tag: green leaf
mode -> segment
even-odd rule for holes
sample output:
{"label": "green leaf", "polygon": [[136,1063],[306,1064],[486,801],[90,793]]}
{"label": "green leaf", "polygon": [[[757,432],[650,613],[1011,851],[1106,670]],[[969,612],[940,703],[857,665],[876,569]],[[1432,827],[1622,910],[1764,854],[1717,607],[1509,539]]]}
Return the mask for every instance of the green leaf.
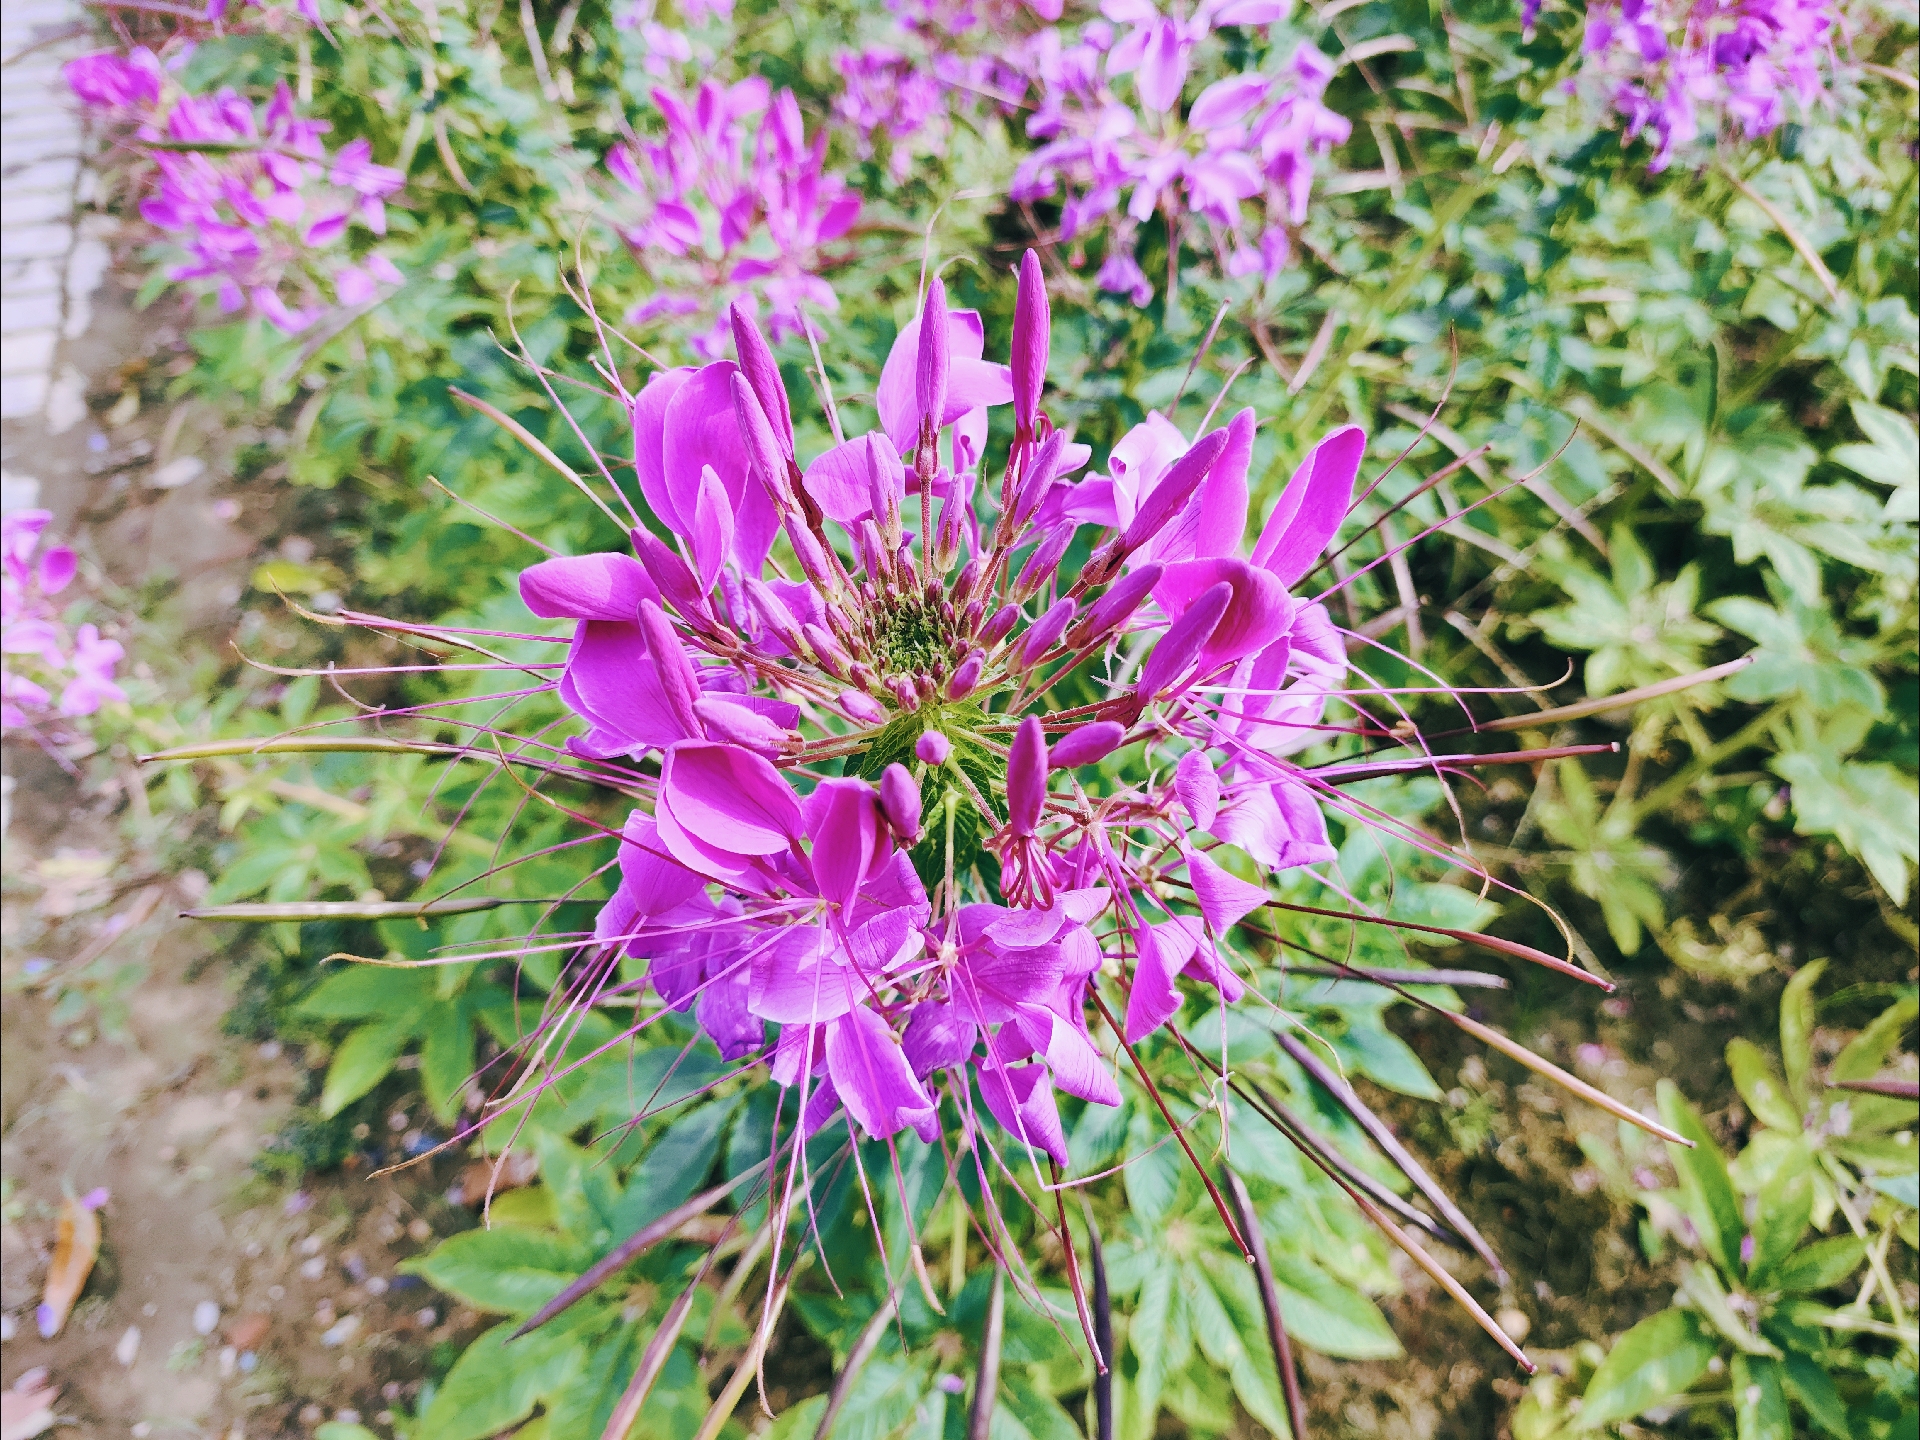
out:
{"label": "green leaf", "polygon": [[1388,1324],[1371,1301],[1303,1259],[1278,1250],[1271,1256],[1288,1331],[1322,1354],[1351,1359],[1384,1359],[1401,1355],[1401,1347]]}
{"label": "green leaf", "polygon": [[1621,1336],[1589,1382],[1578,1419],[1579,1428],[1589,1430],[1637,1416],[1654,1405],[1683,1393],[1704,1374],[1720,1347],[1693,1313],[1671,1308],[1646,1318]]}
{"label": "green leaf", "polygon": [[1785,1088],[1764,1053],[1750,1041],[1737,1037],[1727,1044],[1726,1058],[1738,1091],[1755,1117],[1771,1128],[1797,1135],[1802,1131],[1801,1117],[1786,1094]]}
{"label": "green leaf", "polygon": [[1738,1196],[1733,1187],[1719,1145],[1671,1081],[1662,1078],[1657,1089],[1660,1113],[1668,1126],[1694,1142],[1691,1150],[1668,1143],[1667,1149],[1681,1180],[1686,1209],[1700,1236],[1704,1252],[1728,1275],[1740,1274],[1739,1247],[1745,1228]]}
{"label": "green leaf", "polygon": [[548,1406],[547,1417],[550,1440],[599,1440],[614,1409],[632,1377],[646,1332],[639,1325],[621,1325],[595,1347],[579,1378],[565,1388]]}
{"label": "green leaf", "polygon": [[1812,1066],[1811,1039],[1816,1024],[1812,988],[1824,970],[1825,960],[1816,960],[1797,971],[1789,981],[1782,995],[1780,1018],[1781,1050],[1790,1094],[1803,1114],[1810,1108],[1813,1098],[1810,1077]]}
{"label": "green leaf", "polygon": [[1905,1031],[1920,1013],[1920,996],[1909,993],[1901,996],[1848,1042],[1835,1058],[1827,1073],[1831,1082],[1871,1079],[1878,1071]]}
{"label": "green leaf", "polygon": [[1863,1242],[1854,1236],[1846,1235],[1814,1242],[1786,1258],[1768,1279],[1772,1288],[1791,1293],[1815,1292],[1836,1286],[1856,1272],[1865,1259],[1866,1250]]}
{"label": "green leaf", "polygon": [[1755,1243],[1754,1257],[1748,1271],[1757,1286],[1769,1272],[1796,1251],[1812,1220],[1814,1179],[1811,1156],[1805,1148],[1797,1145],[1768,1179],[1760,1192],[1752,1231]]}
{"label": "green leaf", "polygon": [[1892,1175],[1874,1175],[1866,1177],[1869,1185],[1879,1193],[1909,1208],[1920,1208],[1920,1174],[1910,1172]]}
{"label": "green leaf", "polygon": [[360,1026],[350,1033],[333,1056],[320,1097],[320,1110],[330,1118],[374,1088],[392,1069],[400,1053],[414,1033],[414,1018],[403,1014],[399,1019],[373,1022]]}
{"label": "green leaf", "polygon": [[1920,439],[1911,420],[1907,416],[1861,399],[1851,401],[1852,413],[1869,442],[1843,444],[1828,452],[1828,458],[1877,483],[1908,490],[1920,484]]}
{"label": "green leaf", "polygon": [[438,1289],[485,1311],[518,1315],[531,1314],[573,1280],[590,1262],[578,1245],[559,1237],[513,1225],[461,1232],[445,1239],[429,1254],[405,1262],[401,1268],[418,1275]]}
{"label": "green leaf", "polygon": [[1733,1309],[1729,1296],[1711,1267],[1690,1263],[1683,1267],[1679,1292],[1724,1339],[1742,1353],[1777,1357],[1780,1352],[1771,1342],[1750,1330],[1743,1317]]}
{"label": "green leaf", "polygon": [[435,1004],[427,1015],[421,1054],[421,1076],[424,1093],[437,1118],[444,1124],[452,1121],[460,1112],[462,1096],[476,1063],[476,1039],[473,1022],[464,998]]}
{"label": "green leaf", "polygon": [[1845,1404],[1828,1374],[1814,1359],[1790,1349],[1782,1361],[1787,1388],[1817,1425],[1835,1440],[1852,1440],[1852,1433]]}
{"label": "green leaf", "polygon": [[325,1019],[360,1019],[375,1016],[394,1017],[402,1008],[411,1012],[424,1004],[433,991],[430,973],[406,968],[370,965],[348,965],[329,974],[297,1005],[298,1014]]}
{"label": "green leaf", "polygon": [[535,1405],[561,1392],[586,1365],[587,1347],[575,1332],[545,1327],[509,1345],[505,1342],[515,1326],[506,1322],[483,1333],[463,1352],[439,1388],[421,1420],[418,1440],[484,1440],[528,1417]]}
{"label": "green leaf", "polygon": [[1762,1356],[1735,1354],[1730,1369],[1738,1440],[1792,1440],[1791,1417],[1785,1393],[1783,1368],[1778,1360]]}

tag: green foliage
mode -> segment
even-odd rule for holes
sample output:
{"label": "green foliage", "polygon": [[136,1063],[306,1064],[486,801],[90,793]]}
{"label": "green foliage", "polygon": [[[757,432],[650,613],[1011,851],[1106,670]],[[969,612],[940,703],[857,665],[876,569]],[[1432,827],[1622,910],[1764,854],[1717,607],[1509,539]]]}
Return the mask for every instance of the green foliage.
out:
{"label": "green foliage", "polygon": [[[1832,1088],[1882,1070],[1920,1007],[1911,985],[1843,1047],[1821,1075],[1811,1051],[1817,964],[1800,970],[1782,998],[1780,1044],[1786,1079],[1757,1045],[1738,1037],[1728,1045],[1728,1068],[1757,1125],[1733,1159],[1674,1084],[1660,1081],[1661,1117],[1694,1144],[1666,1147],[1680,1185],[1670,1191],[1619,1189],[1648,1213],[1643,1238],[1673,1233],[1700,1257],[1682,1263],[1676,1305],[1648,1316],[1615,1340],[1575,1400],[1554,1380],[1536,1382],[1514,1423],[1518,1440],[1607,1431],[1624,1422],[1689,1406],[1697,1419],[1729,1411],[1730,1429],[1739,1438],[1824,1434],[1840,1440],[1904,1434],[1920,1415],[1912,1401],[1917,1341],[1913,1319],[1889,1280],[1896,1236],[1911,1254],[1916,1237],[1914,1208],[1877,1182],[1914,1173],[1916,1156],[1911,1104]],[[1621,1181],[1622,1174],[1590,1138],[1582,1145]],[[1710,1374],[1727,1376],[1726,1388],[1696,1389]]]}

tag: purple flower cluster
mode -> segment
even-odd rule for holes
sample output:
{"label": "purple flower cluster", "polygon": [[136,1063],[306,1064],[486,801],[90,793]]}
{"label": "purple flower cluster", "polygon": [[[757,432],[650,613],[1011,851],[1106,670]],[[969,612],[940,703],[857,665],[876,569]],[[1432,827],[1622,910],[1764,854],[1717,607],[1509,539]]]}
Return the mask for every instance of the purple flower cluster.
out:
{"label": "purple flower cluster", "polygon": [[809,144],[797,102],[789,90],[770,97],[767,82],[756,77],[730,85],[707,81],[689,101],[661,88],[651,93],[666,130],[659,140],[616,145],[606,160],[611,173],[646,204],[643,215],[622,232],[632,249],[647,256],[657,292],[626,316],[635,325],[665,317],[692,317],[689,344],[703,359],[717,355],[726,343],[728,306],[740,303],[752,313],[764,299],[775,336],[799,332],[801,305],[837,310],[837,296],[819,272],[826,264],[823,247],[846,234],[860,216],[861,199],[825,167],[827,135],[819,129]]}
{"label": "purple flower cluster", "polygon": [[186,258],[167,272],[174,281],[209,281],[223,312],[250,309],[289,335],[305,329],[333,306],[363,306],[403,280],[396,266],[376,250],[354,261],[344,253],[349,227],[356,224],[379,236],[386,232],[385,199],[402,188],[401,172],[372,162],[370,143],[362,137],[330,155],[320,138],[329,126],[298,115],[291,92],[283,82],[267,105],[258,107],[230,89],[202,97],[178,91],[153,53],[142,48],[125,56],[106,51],[70,62],[65,71],[70,86],[81,101],[133,127],[128,141],[151,161],[151,189],[139,208],[143,218],[184,250]]}
{"label": "purple flower cluster", "polygon": [[[1352,126],[1321,101],[1334,67],[1318,50],[1303,41],[1278,73],[1245,72],[1209,84],[1181,111],[1194,50],[1219,26],[1266,27],[1286,15],[1284,0],[1233,0],[1204,4],[1186,20],[1163,15],[1150,0],[1105,0],[1104,21],[1088,24],[1073,44],[1042,50],[1037,72],[1041,102],[1027,129],[1043,143],[1018,166],[1009,194],[1016,201],[1035,201],[1064,192],[1060,238],[1075,243],[1108,226],[1105,260],[1097,283],[1144,305],[1153,291],[1132,253],[1136,230],[1158,212],[1178,231],[1189,216],[1202,221],[1228,274],[1274,276],[1291,261],[1290,229],[1304,221],[1316,162],[1348,137]],[[1122,76],[1130,77],[1131,105],[1114,87]]]}
{"label": "purple flower cluster", "polygon": [[[981,1108],[1031,1156],[1067,1161],[1057,1091],[1112,1106],[1121,1091],[1087,1019],[1090,1005],[1132,1044],[1179,1011],[1183,978],[1235,1001],[1247,991],[1227,935],[1266,899],[1265,874],[1333,860],[1322,806],[1357,813],[1335,787],[1340,771],[1304,770],[1287,759],[1323,734],[1322,709],[1348,673],[1343,642],[1324,606],[1289,593],[1315,567],[1346,512],[1366,437],[1348,426],[1320,441],[1243,556],[1255,419],[1250,410],[1194,440],[1157,416],[1116,445],[1106,474],[1074,479],[1090,458],[1042,410],[1050,309],[1031,252],[1021,272],[1009,365],[986,361],[980,316],[948,308],[938,279],[895,344],[875,387],[879,426],[802,463],[778,365],[743,305],[728,316],[737,358],[656,375],[632,402],[637,482],[670,539],[636,523],[630,552],[550,558],[522,572],[521,595],[534,615],[575,622],[558,694],[585,726],[568,748],[648,803],[632,812],[619,839],[619,890],[598,915],[590,989],[618,988],[622,955],[647,961],[647,979],[671,1009],[689,1010],[726,1057],[765,1059],[812,1132],[843,1109],[864,1135],[937,1137],[948,1105],[964,1137],[983,1137]],[[993,504],[978,479],[991,408],[1012,405],[1012,444]],[[1076,669],[1100,688],[1096,703],[1056,710],[1048,688]],[[1076,576],[1062,565],[1076,539],[1091,539],[1091,558]],[[797,576],[769,563],[782,535]]]}
{"label": "purple flower cluster", "polygon": [[65,546],[41,546],[42,535],[52,516],[46,509],[9,512],[0,523],[0,649],[7,661],[0,673],[0,729],[42,728],[49,720],[90,716],[106,703],[127,698],[113,677],[124,652],[119,643],[101,636],[97,626],[86,622],[69,631],[52,599],[68,588],[76,573],[75,553]]}
{"label": "purple flower cluster", "polygon": [[1823,98],[1832,62],[1835,15],[1829,0],[1597,0],[1587,11],[1583,69],[1574,87],[1586,89],[1624,118],[1628,140],[1648,132],[1656,150],[1649,169],[1658,173],[1696,139],[1736,130],[1748,140],[1770,134],[1787,117],[1789,104],[1805,112]]}

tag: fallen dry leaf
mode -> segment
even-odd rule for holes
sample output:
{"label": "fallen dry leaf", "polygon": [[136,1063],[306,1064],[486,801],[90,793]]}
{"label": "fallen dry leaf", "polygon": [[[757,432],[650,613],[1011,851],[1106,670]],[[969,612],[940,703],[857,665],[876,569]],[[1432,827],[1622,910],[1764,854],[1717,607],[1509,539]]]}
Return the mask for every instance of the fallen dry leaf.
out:
{"label": "fallen dry leaf", "polygon": [[58,1334],[83,1289],[97,1258],[100,1240],[100,1224],[96,1211],[70,1197],[64,1203],[58,1223],[55,1251],[47,1274],[42,1303],[35,1314],[41,1337],[50,1338]]}
{"label": "fallen dry leaf", "polygon": [[59,1387],[49,1384],[45,1370],[34,1370],[20,1376],[13,1388],[0,1393],[0,1440],[28,1440],[43,1433],[57,1423],[52,1407],[60,1392]]}

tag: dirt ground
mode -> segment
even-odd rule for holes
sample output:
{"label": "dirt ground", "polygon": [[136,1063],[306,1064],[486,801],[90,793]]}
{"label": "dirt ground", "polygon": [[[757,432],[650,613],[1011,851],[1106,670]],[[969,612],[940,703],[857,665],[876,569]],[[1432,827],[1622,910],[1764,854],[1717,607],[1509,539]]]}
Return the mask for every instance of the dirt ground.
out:
{"label": "dirt ground", "polygon": [[[474,1317],[446,1314],[397,1264],[458,1220],[439,1197],[448,1178],[423,1171],[389,1181],[344,1174],[295,1191],[259,1176],[253,1162],[290,1113],[306,1075],[277,1044],[226,1032],[247,940],[176,916],[206,885],[197,872],[166,873],[183,839],[148,809],[130,754],[94,755],[66,768],[31,742],[8,742],[4,766],[12,782],[4,853],[3,1064],[0,1075],[4,1228],[0,1230],[1,1385],[43,1366],[61,1393],[53,1411],[80,1434],[229,1436],[295,1433],[328,1419],[368,1421],[414,1395],[427,1353]],[[180,666],[229,646],[250,569],[280,527],[271,502],[232,483],[228,463],[247,435],[197,433],[194,415],[126,398],[158,393],[180,348],[179,332],[129,308],[129,292],[112,278],[96,296],[93,326],[62,355],[88,377],[90,415],[58,436],[38,422],[7,422],[3,443],[9,506],[37,503],[55,512],[53,529],[79,551],[85,581],[140,602],[144,652]],[[99,1261],[78,1305],[56,1338],[41,1339],[34,1320],[64,1200],[105,1188]],[[136,652],[123,669],[156,679]]]}

